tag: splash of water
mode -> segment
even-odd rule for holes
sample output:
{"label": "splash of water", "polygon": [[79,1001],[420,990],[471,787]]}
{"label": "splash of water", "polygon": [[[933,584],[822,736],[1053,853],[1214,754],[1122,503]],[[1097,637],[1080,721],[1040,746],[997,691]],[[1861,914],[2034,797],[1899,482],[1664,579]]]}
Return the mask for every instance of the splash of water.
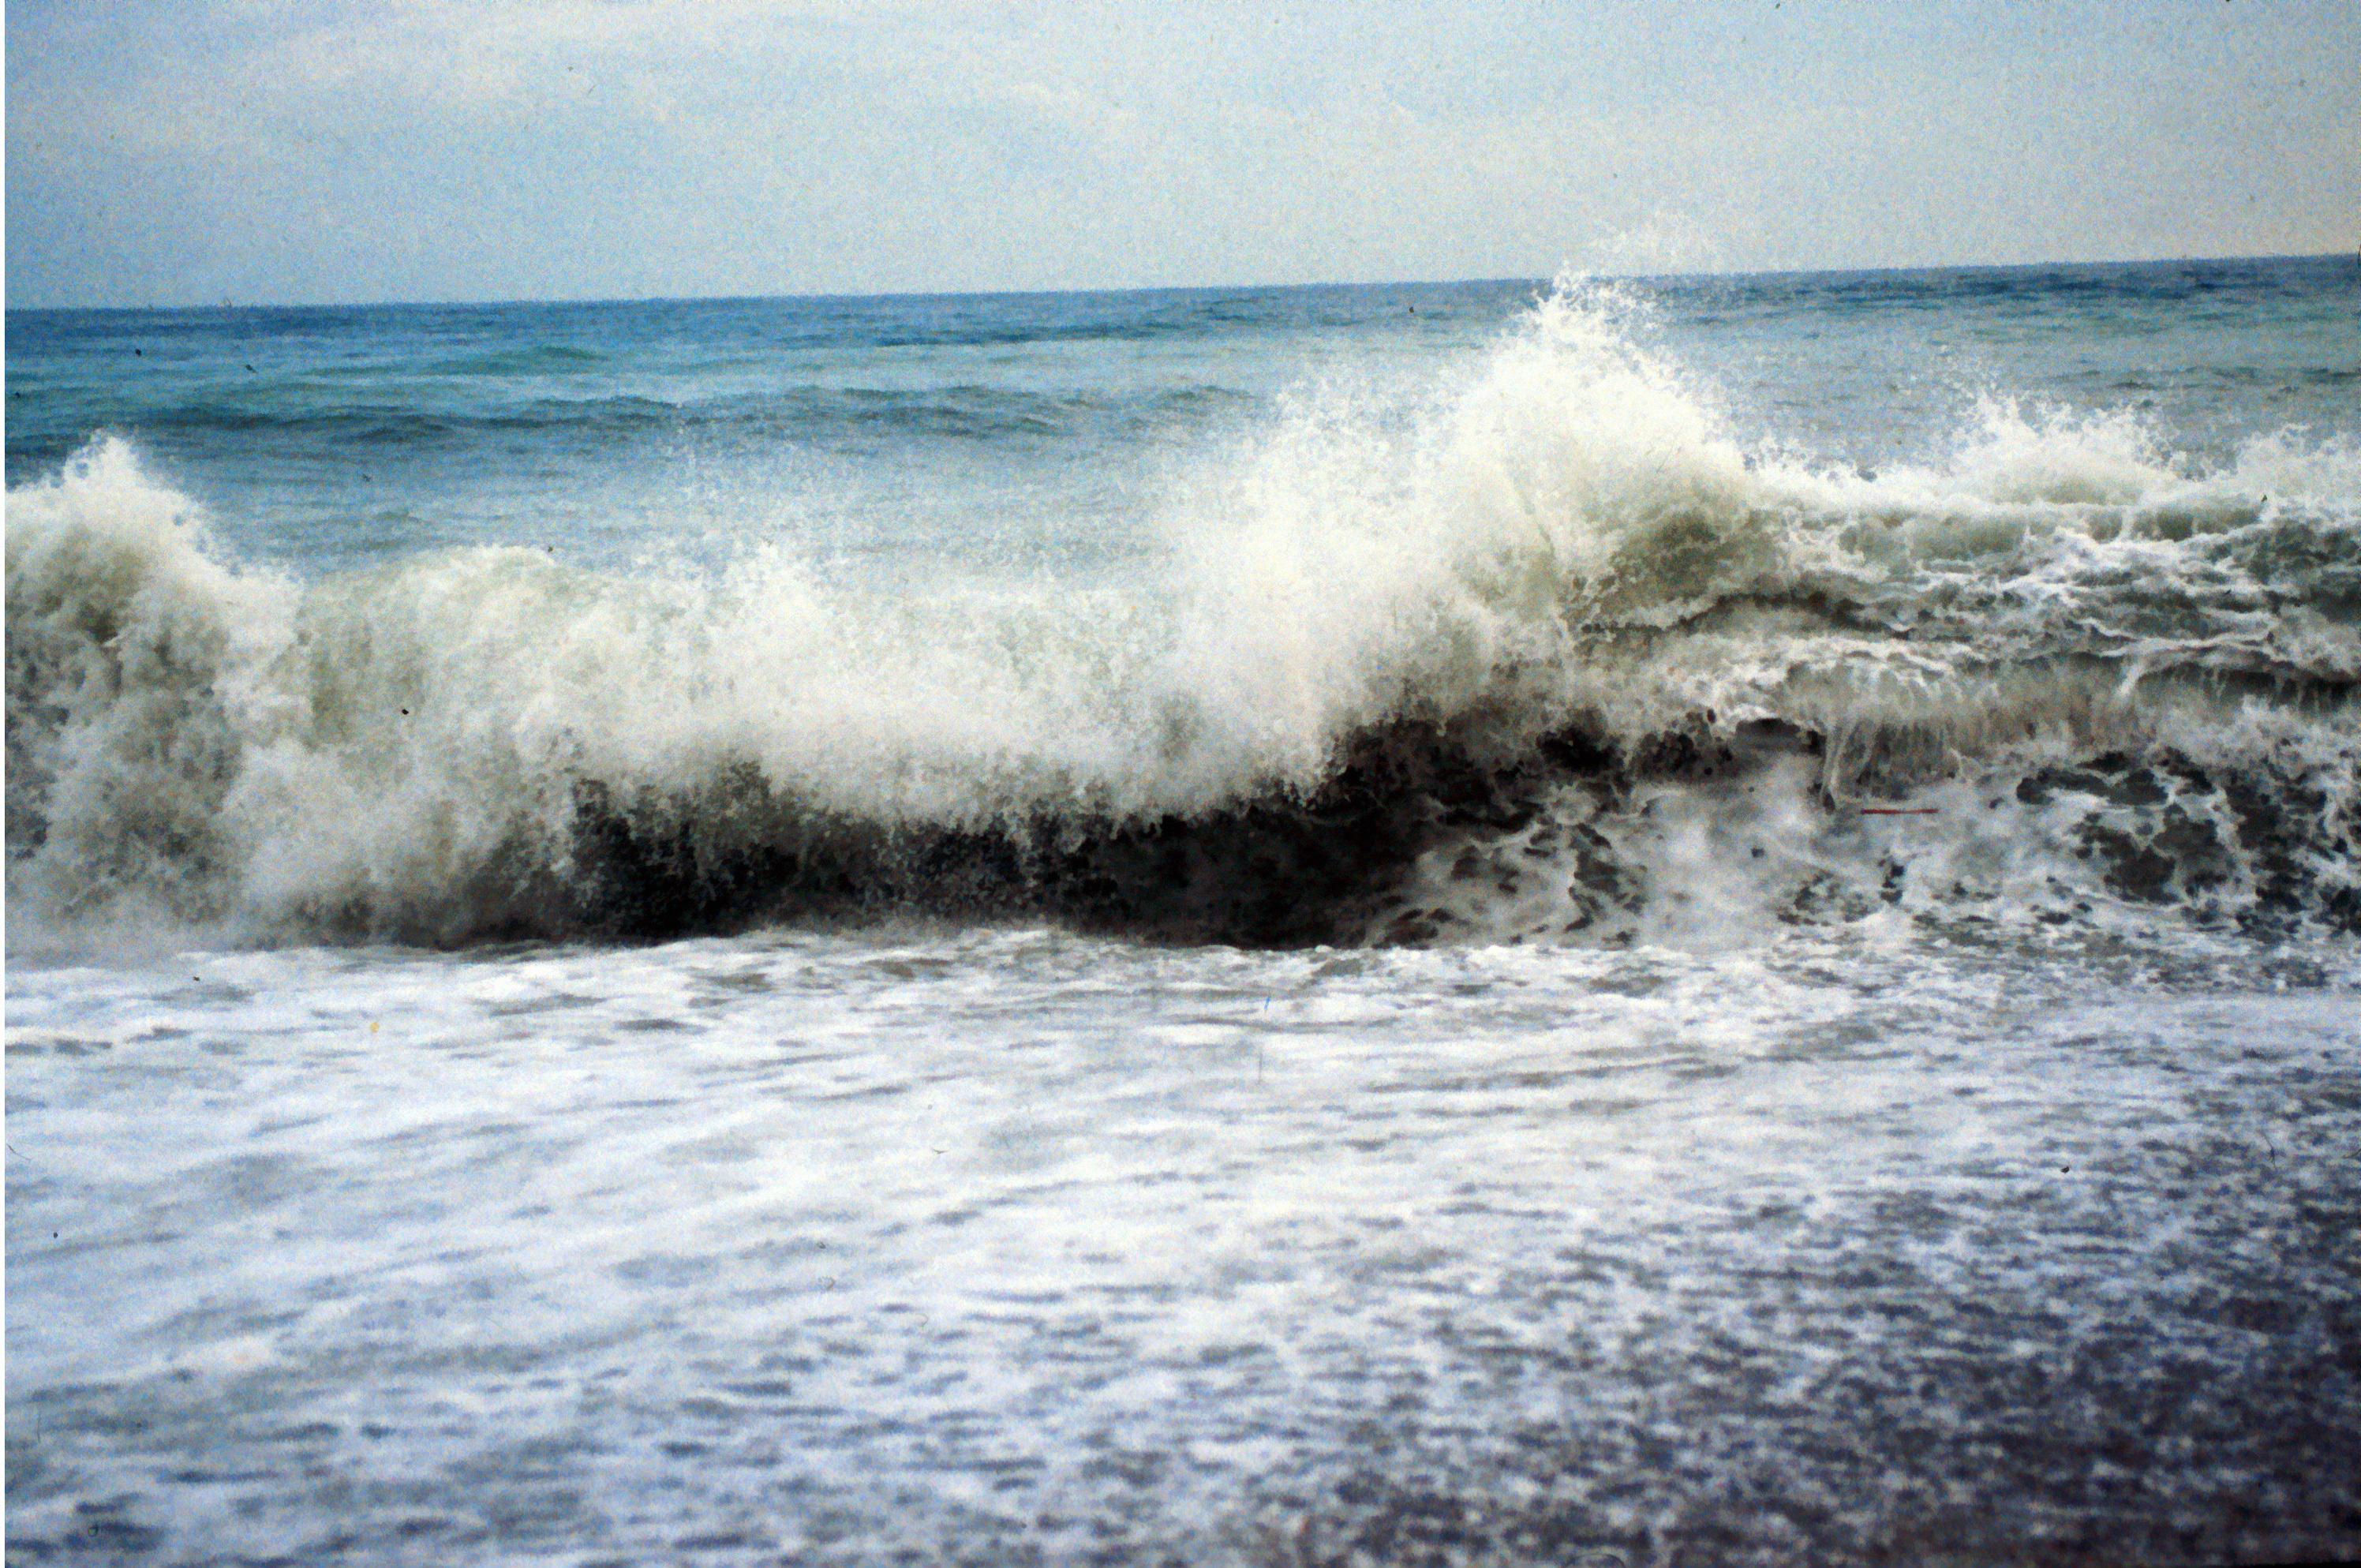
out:
{"label": "splash of water", "polygon": [[2163,905],[2212,918],[2356,918],[2356,684],[2361,684],[2361,449],[2283,432],[2206,467],[2133,418],[1987,402],[1945,461],[1875,473],[1746,443],[1687,375],[1633,342],[1628,298],[1569,281],[1413,411],[1307,393],[1170,523],[1166,575],[1134,587],[954,587],[917,600],[822,579],[783,549],[753,554],[722,575],[584,573],[521,549],[461,549],[308,586],[215,560],[200,513],[109,438],[8,499],[9,892],[44,927],[146,919],[272,936],[357,932],[456,941],[496,933],[665,930],[800,911],[1031,908],[1162,934],[1285,941],[1619,932],[1730,920]]}

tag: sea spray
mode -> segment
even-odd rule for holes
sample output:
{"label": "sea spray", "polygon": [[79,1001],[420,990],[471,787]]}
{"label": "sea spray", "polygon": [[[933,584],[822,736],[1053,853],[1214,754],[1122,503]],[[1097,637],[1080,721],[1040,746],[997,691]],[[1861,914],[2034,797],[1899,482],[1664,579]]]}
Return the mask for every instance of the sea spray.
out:
{"label": "sea spray", "polygon": [[[508,934],[636,934],[916,907],[954,916],[1039,912],[1141,935],[1259,942],[1614,938],[1676,927],[1701,903],[1686,869],[1721,863],[1715,918],[2091,917],[2113,909],[2235,922],[2354,921],[2356,685],[2361,675],[2361,459],[2349,438],[2273,432],[2212,461],[2175,450],[2136,415],[1986,399],[1945,457],[1872,472],[1744,436],[1699,379],[1642,343],[1627,297],[1572,280],[1547,295],[1473,365],[1394,401],[1304,392],[1162,521],[1172,544],[1151,576],[1109,583],[977,581],[912,595],[829,576],[786,544],[751,549],[722,572],[588,570],[521,547],[443,550],[305,584],[220,558],[200,511],[109,437],[8,497],[8,845],[10,893],[42,927],[129,918],[226,927],[258,938],[376,934],[449,943]],[[1905,800],[1928,815],[1879,828],[1863,804]]]}

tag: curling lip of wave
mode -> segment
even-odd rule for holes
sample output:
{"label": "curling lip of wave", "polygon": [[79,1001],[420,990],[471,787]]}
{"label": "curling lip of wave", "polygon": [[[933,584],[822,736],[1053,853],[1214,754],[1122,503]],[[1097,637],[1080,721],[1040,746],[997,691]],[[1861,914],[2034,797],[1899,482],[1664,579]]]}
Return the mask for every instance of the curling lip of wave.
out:
{"label": "curling lip of wave", "polygon": [[1653,779],[1678,784],[1710,839],[1725,779],[1807,766],[1819,809],[1863,787],[1905,792],[2107,762],[2082,825],[2047,820],[2044,856],[2113,856],[2123,886],[2211,896],[2223,910],[2338,896],[2352,862],[2357,455],[2345,444],[2259,441],[2225,471],[2195,472],[2125,417],[2073,420],[1993,405],[1949,466],[1861,476],[1743,448],[1672,369],[1633,347],[1602,302],[1562,291],[1400,439],[1351,407],[1306,400],[1181,530],[1173,578],[1149,595],[961,594],[908,605],[815,582],[789,558],[752,558],[719,584],[572,574],[522,551],[466,550],[306,589],[208,561],[192,511],[110,442],[10,497],[8,836],[11,892],[64,917],[122,907],[269,929],[376,931],[454,940],[493,932],[683,929],[793,908],[1039,907],[1110,926],[1255,940],[1436,934],[1399,903],[1450,842],[1483,863],[1510,837],[1559,869],[1580,929],[1648,904],[1675,848],[1631,826]]}

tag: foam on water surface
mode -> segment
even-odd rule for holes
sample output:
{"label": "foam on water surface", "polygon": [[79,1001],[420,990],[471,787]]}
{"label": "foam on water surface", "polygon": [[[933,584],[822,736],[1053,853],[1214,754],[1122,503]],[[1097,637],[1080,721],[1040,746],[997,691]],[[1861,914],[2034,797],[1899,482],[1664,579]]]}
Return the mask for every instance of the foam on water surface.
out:
{"label": "foam on water surface", "polygon": [[1466,1561],[1780,1559],[2092,1550],[2279,1556],[2348,1538],[2355,1374],[2356,973],[2344,947],[2255,956],[2235,938],[2129,949],[1952,948],[1806,937],[1739,954],[1513,948],[1208,954],[1010,930],[911,929],[619,950],[535,948],[457,959],[362,950],[192,953],[168,968],[16,970],[10,984],[11,1541],[85,1547],[106,1533],[170,1561],[282,1554],[391,1563],[428,1555],[823,1562],[1070,1560]]}

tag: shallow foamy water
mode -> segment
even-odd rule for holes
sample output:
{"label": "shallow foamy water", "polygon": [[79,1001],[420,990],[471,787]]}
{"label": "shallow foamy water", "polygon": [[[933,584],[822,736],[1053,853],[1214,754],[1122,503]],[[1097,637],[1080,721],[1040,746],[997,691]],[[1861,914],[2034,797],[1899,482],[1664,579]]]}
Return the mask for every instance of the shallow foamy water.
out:
{"label": "shallow foamy water", "polygon": [[389,949],[203,952],[129,968],[11,968],[8,1028],[11,1556],[161,1561],[873,1562],[1472,1560],[1728,1561],[2125,1552],[2152,1561],[2291,1555],[2354,1540],[2361,1436],[2361,1039],[2350,950],[2203,941],[1932,944],[1876,925],[1722,952],[1490,949],[1279,953],[1146,948],[1022,928],[763,935],[627,950],[534,947],[453,958]]}

